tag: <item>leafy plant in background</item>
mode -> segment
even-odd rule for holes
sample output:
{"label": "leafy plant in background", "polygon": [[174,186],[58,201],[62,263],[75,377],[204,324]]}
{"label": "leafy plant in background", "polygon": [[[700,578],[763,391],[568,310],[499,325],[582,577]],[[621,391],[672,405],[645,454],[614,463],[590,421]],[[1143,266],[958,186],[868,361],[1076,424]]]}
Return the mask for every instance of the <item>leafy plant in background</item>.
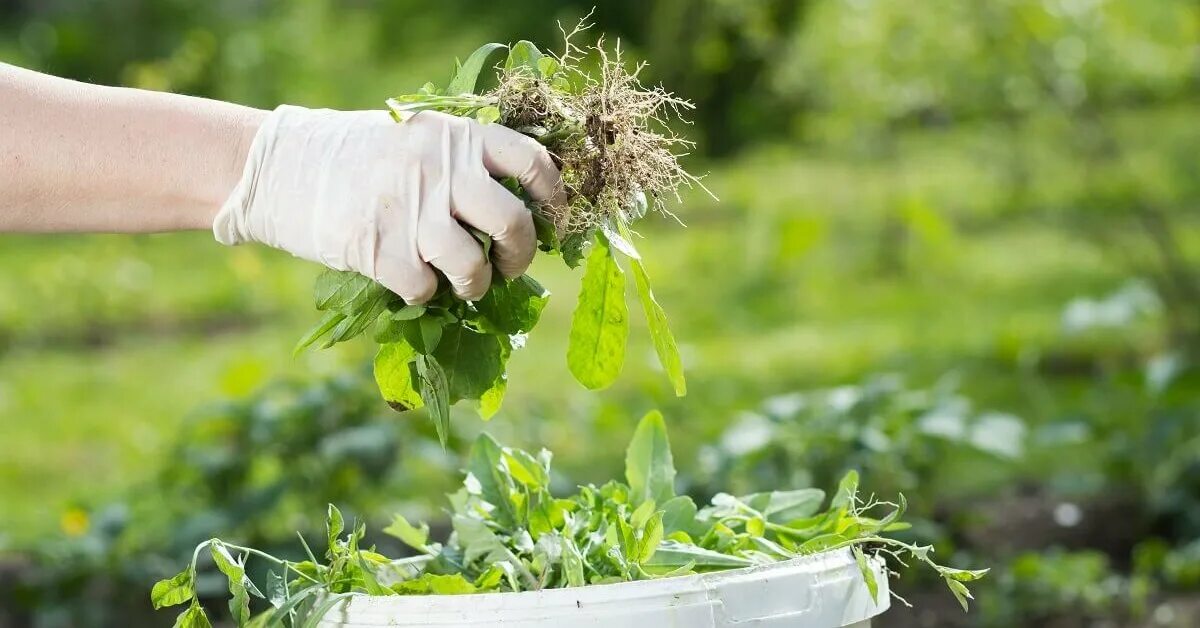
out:
{"label": "leafy plant in background", "polygon": [[1026,428],[1019,418],[1005,413],[977,411],[967,397],[957,392],[957,379],[948,375],[930,388],[909,387],[897,374],[873,375],[856,384],[776,396],[766,400],[757,410],[745,413],[729,426],[717,444],[703,451],[702,458],[708,468],[698,481],[717,487],[748,487],[779,485],[828,485],[848,469],[858,469],[880,482],[887,493],[929,488],[950,453],[967,454],[976,465],[990,459],[1003,464],[1023,455]]}
{"label": "leafy plant in background", "polygon": [[1015,557],[991,583],[988,594],[981,605],[983,625],[997,628],[1020,625],[1055,625],[1054,620],[1067,617],[1097,621],[1136,616],[1144,612],[1150,591],[1149,582],[1140,575],[1127,577],[1116,571],[1105,554],[1095,550],[1069,551],[1055,550],[1024,553]]}
{"label": "leafy plant in background", "polygon": [[[572,323],[567,362],[576,379],[590,389],[602,389],[614,381],[622,368],[629,327],[624,274],[615,253],[623,255],[632,269],[655,349],[677,395],[685,395],[686,385],[677,346],[632,239],[630,225],[644,217],[650,204],[664,212],[663,199],[698,181],[679,166],[674,149],[689,143],[667,130],[667,123],[691,105],[658,88],[645,88],[623,64],[619,51],[611,58],[601,42],[586,51],[570,42],[582,25],[566,37],[562,54],[544,53],[527,40],[510,47],[493,43],[481,47],[459,66],[446,88],[427,83],[418,93],[393,98],[387,102],[398,124],[419,111],[433,110],[509,126],[542,142],[562,167],[564,203],[554,205],[531,201],[514,179],[503,183],[528,201],[535,220],[540,251],[560,255],[570,268],[587,262]],[[428,304],[409,304],[371,280],[351,272],[326,271],[316,283],[316,306],[326,313],[316,327],[299,342],[298,349],[317,343],[327,347],[373,330],[379,346],[374,372],[383,397],[398,411],[427,406],[444,443],[452,403],[469,400],[485,420],[501,405],[506,386],[506,364],[511,352],[536,325],[549,294],[528,275],[509,281],[497,276],[485,297],[470,303],[458,300],[444,284]],[[495,51],[509,50],[493,89],[477,94],[479,75]],[[589,74],[581,65],[588,52],[599,56],[599,77]],[[487,237],[477,234],[488,252]]]}
{"label": "leafy plant in background", "polygon": [[[409,423],[394,421],[378,402],[368,374],[356,373],[304,384],[278,382],[245,399],[212,404],[187,420],[158,472],[133,488],[121,499],[78,510],[73,535],[45,537],[20,562],[29,564],[10,588],[0,585],[0,625],[30,625],[42,628],[96,628],[123,625],[153,625],[142,592],[144,587],[190,555],[196,544],[218,532],[270,551],[288,551],[304,514],[334,501],[356,512],[373,512],[395,506],[399,483],[421,485],[434,492],[451,486],[451,461],[437,445],[432,430],[418,431]],[[208,572],[197,574],[196,591],[203,597],[217,596],[224,587]]]}
{"label": "leafy plant in background", "polygon": [[[206,615],[196,598],[195,584],[199,556],[206,551],[229,582],[231,614],[240,626],[311,625],[349,594],[385,595],[466,594],[491,591],[526,591],[668,577],[764,564],[819,552],[850,548],[873,597],[879,594],[868,551],[919,561],[936,570],[965,609],[971,596],[965,583],[980,579],[988,570],[960,570],[939,565],[931,557],[932,547],[912,545],[886,535],[905,528],[903,495],[897,504],[859,498],[857,473],[846,474],[829,503],[820,489],[766,492],[737,497],[720,493],[702,510],[688,497],[674,494],[675,471],[663,417],[654,411],[641,420],[626,454],[625,481],[583,486],[572,497],[556,498],[549,491],[551,454],[544,450],[536,454],[502,446],[483,433],[471,449],[464,487],[449,496],[454,533],[445,544],[431,541],[428,525],[415,526],[399,515],[385,531],[417,550],[418,556],[392,560],[364,546],[365,526],[354,523],[347,533],[343,514],[331,505],[328,510],[326,560],[319,561],[301,537],[309,560],[293,562],[213,538],[198,546],[187,569],[154,585],[151,597],[156,608],[188,603],[177,625],[208,626]],[[271,567],[261,588],[246,576],[248,560],[264,561]],[[266,599],[271,607],[252,619],[251,597]],[[866,513],[881,510],[880,519]]]}

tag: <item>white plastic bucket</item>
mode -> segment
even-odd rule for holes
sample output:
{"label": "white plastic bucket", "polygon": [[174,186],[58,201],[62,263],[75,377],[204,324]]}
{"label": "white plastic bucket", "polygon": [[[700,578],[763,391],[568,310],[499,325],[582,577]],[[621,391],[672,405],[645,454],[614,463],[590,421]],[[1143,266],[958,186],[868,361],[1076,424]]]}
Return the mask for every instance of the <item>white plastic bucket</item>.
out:
{"label": "white plastic bucket", "polygon": [[768,565],[708,574],[663,579],[532,592],[444,596],[354,596],[332,609],[319,625],[323,628],[348,628],[385,626],[406,628],[498,626],[516,628],[740,628],[867,628],[871,619],[890,608],[890,596],[885,568],[878,560],[871,563],[878,586],[878,604],[873,600],[850,550],[839,550]]}

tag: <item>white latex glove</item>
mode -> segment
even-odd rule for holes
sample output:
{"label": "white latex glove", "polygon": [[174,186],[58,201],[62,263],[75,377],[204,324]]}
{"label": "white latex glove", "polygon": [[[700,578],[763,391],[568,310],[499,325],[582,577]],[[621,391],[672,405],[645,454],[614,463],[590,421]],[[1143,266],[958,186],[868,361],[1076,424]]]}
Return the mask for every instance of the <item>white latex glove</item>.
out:
{"label": "white latex glove", "polygon": [[497,124],[483,125],[467,119],[426,110],[397,125],[386,111],[333,111],[281,106],[267,117],[255,136],[241,180],[216,216],[213,228],[218,241],[231,245],[249,241],[260,242],[339,270],[353,270],[374,279],[412,304],[427,301],[436,291],[438,280],[431,266],[446,275],[458,297],[470,300],[481,298],[491,283],[492,267],[477,240],[463,227],[464,223],[492,236],[495,267],[508,278],[521,275],[529,265],[536,250],[535,228],[526,206],[492,177],[515,176],[534,199],[547,200],[561,191],[561,178],[546,150],[533,139]]}

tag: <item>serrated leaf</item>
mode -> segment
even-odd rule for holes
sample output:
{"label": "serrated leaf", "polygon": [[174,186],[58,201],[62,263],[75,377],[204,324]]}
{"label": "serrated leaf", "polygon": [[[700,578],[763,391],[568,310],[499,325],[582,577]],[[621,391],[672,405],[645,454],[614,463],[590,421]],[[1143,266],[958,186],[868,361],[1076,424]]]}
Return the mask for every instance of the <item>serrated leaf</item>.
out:
{"label": "serrated leaf", "polygon": [[478,48],[468,57],[467,61],[458,66],[455,74],[449,83],[445,91],[448,95],[457,95],[467,93],[474,93],[477,83],[478,77],[489,57],[497,51],[507,48],[504,44],[496,43],[488,43]]}
{"label": "serrated leaf", "polygon": [[658,503],[666,503],[675,496],[674,483],[676,472],[674,467],[664,419],[659,411],[651,411],[645,415],[638,425],[626,453],[625,468],[626,481],[630,489],[632,503],[639,504],[649,500]]}
{"label": "serrated leaf", "polygon": [[414,526],[399,514],[394,514],[392,523],[382,530],[383,532],[397,538],[410,547],[424,553],[428,553],[429,526],[423,522],[419,527]]}
{"label": "serrated leaf", "polygon": [[160,580],[154,584],[151,593],[152,606],[156,609],[177,605],[191,600],[194,595],[194,585],[190,567],[170,578]]}
{"label": "serrated leaf", "polygon": [[509,496],[511,480],[506,474],[502,465],[503,449],[490,435],[483,433],[474,442],[468,455],[468,469],[480,484],[483,499],[497,508],[494,515],[501,525],[511,527],[517,523],[516,514]]}
{"label": "serrated leaf", "polygon": [[589,255],[570,332],[567,360],[569,368],[577,380],[589,389],[596,390],[607,387],[619,376],[624,360],[629,328],[628,314],[625,299],[625,278],[605,238],[597,233],[596,241]]}
{"label": "serrated leaf", "polygon": [[676,396],[685,396],[687,391],[685,375],[680,354],[674,336],[670,329],[665,312],[656,300],[651,288],[649,279],[640,260],[632,259],[631,263],[639,296],[647,322],[652,341],[659,361],[672,384]]}
{"label": "serrated leaf", "polygon": [[381,395],[392,407],[404,411],[422,407],[424,403],[414,373],[413,363],[417,355],[410,345],[404,342],[380,344],[374,360],[374,376]]}

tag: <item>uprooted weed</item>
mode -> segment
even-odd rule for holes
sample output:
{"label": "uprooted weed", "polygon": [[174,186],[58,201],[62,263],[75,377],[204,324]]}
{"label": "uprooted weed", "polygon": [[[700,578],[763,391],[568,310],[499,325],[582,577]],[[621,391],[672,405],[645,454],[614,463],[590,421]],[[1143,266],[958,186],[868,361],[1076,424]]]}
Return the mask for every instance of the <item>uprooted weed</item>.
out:
{"label": "uprooted weed", "polygon": [[[567,199],[562,207],[542,206],[543,212],[563,234],[585,233],[616,219],[628,224],[642,217],[648,205],[674,218],[663,201],[670,196],[678,200],[680,186],[704,186],[678,162],[694,144],[671,131],[672,124],[687,123],[682,114],[695,106],[658,86],[646,87],[638,77],[647,64],[641,63],[630,70],[626,67],[619,44],[609,53],[602,37],[593,46],[579,47],[571,39],[587,27],[582,23],[564,36],[563,52],[547,54],[556,64],[556,72],[544,73],[523,64],[501,69],[498,85],[486,95],[496,100],[502,124],[537,137],[548,148],[561,167]],[[582,70],[588,57],[595,57],[598,73]]]}

